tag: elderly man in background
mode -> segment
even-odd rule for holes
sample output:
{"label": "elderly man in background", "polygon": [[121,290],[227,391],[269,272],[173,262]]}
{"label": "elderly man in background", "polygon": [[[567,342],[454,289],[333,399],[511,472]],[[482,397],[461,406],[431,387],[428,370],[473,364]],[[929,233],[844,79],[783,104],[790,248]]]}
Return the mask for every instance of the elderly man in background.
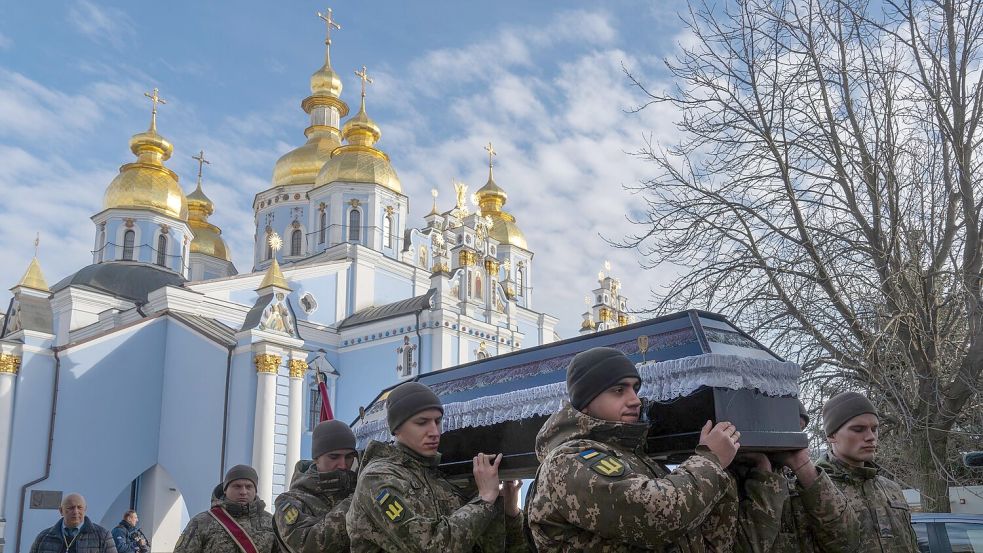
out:
{"label": "elderly man in background", "polygon": [[55,525],[39,533],[31,548],[29,553],[117,553],[111,534],[108,530],[90,521],[86,514],[86,503],[84,497],[74,492],[64,497],[58,511],[62,517]]}

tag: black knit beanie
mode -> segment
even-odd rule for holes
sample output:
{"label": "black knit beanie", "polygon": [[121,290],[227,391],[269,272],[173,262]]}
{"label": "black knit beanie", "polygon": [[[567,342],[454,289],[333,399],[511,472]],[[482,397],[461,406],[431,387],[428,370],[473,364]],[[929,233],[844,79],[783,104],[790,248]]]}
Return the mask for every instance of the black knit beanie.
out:
{"label": "black knit beanie", "polygon": [[851,419],[862,414],[877,414],[875,408],[868,398],[861,394],[854,392],[843,392],[833,397],[826,402],[822,412],[824,433],[828,436],[832,435]]}
{"label": "black knit beanie", "polygon": [[319,423],[312,432],[312,459],[316,459],[323,454],[334,451],[346,449],[355,449],[356,443],[355,437],[348,425],[338,420],[332,420]]}
{"label": "black knit beanie", "polygon": [[801,399],[798,399],[799,415],[800,419],[804,419],[807,426],[811,419],[807,410]]}
{"label": "black knit beanie", "polygon": [[235,465],[228,470],[223,481],[223,491],[226,490],[231,483],[236,480],[245,479],[252,481],[253,485],[258,487],[258,474],[251,466],[245,465]]}
{"label": "black knit beanie", "polygon": [[572,359],[567,369],[566,383],[571,405],[580,412],[597,396],[626,377],[634,377],[640,380],[640,376],[635,365],[627,356],[617,349],[606,347],[596,347],[578,354]]}
{"label": "black knit beanie", "polygon": [[387,421],[390,430],[393,434],[399,426],[414,415],[428,409],[438,409],[443,413],[444,409],[440,400],[427,386],[417,382],[405,382],[391,391],[386,401],[387,415]]}

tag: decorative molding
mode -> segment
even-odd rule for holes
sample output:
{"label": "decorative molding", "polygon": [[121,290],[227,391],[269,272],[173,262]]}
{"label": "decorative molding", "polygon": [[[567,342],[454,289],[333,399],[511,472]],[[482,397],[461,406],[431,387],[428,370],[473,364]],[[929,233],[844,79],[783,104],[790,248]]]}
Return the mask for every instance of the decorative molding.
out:
{"label": "decorative molding", "polygon": [[276,375],[277,374],[282,361],[281,356],[272,354],[258,354],[255,358],[255,362],[257,373],[264,373]]}
{"label": "decorative molding", "polygon": [[497,260],[491,259],[485,259],[485,267],[487,274],[493,277],[497,278],[499,271],[499,264]]}
{"label": "decorative molding", "polygon": [[475,252],[468,250],[461,250],[459,253],[459,265],[464,266],[474,266],[477,260],[477,256]]}
{"label": "decorative molding", "polygon": [[353,198],[349,200],[349,205],[353,208],[358,208],[361,204],[360,200],[355,198]]}
{"label": "decorative molding", "polygon": [[307,362],[302,359],[291,359],[288,364],[290,376],[290,378],[297,378],[295,379],[303,378],[309,367]]}
{"label": "decorative molding", "polygon": [[8,374],[17,375],[21,364],[21,358],[18,356],[7,354],[0,354],[0,374]]}

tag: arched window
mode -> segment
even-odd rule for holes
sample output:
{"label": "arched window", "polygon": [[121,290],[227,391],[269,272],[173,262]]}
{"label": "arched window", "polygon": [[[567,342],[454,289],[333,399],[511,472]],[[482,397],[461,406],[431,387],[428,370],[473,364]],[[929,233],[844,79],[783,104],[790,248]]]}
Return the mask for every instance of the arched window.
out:
{"label": "arched window", "polygon": [[326,237],[326,211],[321,211],[319,218],[319,243],[324,245]]}
{"label": "arched window", "polygon": [[394,249],[394,219],[392,215],[386,214],[383,232],[383,242],[387,248]]}
{"label": "arched window", "polygon": [[427,250],[425,246],[421,246],[419,252],[419,266],[427,270],[428,266],[428,254]]}
{"label": "arched window", "polygon": [[297,256],[301,255],[302,235],[302,231],[299,229],[295,229],[291,235],[291,243],[290,256]]}
{"label": "arched window", "polygon": [[122,260],[133,260],[135,233],[133,230],[127,230],[124,234],[123,245],[123,249]]}
{"label": "arched window", "polygon": [[411,376],[414,363],[413,360],[413,350],[409,347],[405,347],[403,354],[403,374],[400,376]]}
{"label": "arched window", "polygon": [[272,246],[269,242],[269,235],[267,235],[265,250],[265,259],[268,260],[272,259],[273,255],[273,251]]}
{"label": "arched window", "polygon": [[476,275],[475,280],[475,293],[476,297],[482,297],[482,282],[480,276],[481,275]]}
{"label": "arched window", "polygon": [[516,270],[517,294],[519,296],[523,296],[525,287],[525,268],[520,265]]}
{"label": "arched window", "polygon": [[156,264],[160,266],[166,266],[167,246],[167,236],[161,233],[158,238],[157,245],[157,249]]}
{"label": "arched window", "polygon": [[357,242],[360,241],[361,214],[358,209],[353,209],[349,212],[348,229],[348,240]]}

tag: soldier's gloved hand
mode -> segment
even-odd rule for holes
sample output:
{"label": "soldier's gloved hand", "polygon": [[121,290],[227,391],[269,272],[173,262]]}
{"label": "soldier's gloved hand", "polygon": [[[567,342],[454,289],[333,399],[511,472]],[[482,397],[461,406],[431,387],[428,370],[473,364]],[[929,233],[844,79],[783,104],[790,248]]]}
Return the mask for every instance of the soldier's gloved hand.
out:
{"label": "soldier's gloved hand", "polygon": [[740,446],[739,441],[740,433],[732,423],[728,422],[720,422],[711,428],[712,423],[709,419],[701,431],[700,445],[704,445],[709,448],[720,461],[722,468],[727,468],[734,459]]}
{"label": "soldier's gloved hand", "polygon": [[504,508],[506,515],[513,517],[517,516],[520,510],[519,505],[519,493],[521,488],[522,482],[518,480],[502,481],[501,493],[504,503]]}
{"label": "soldier's gloved hand", "polygon": [[818,477],[818,472],[810,456],[809,448],[804,448],[799,450],[778,452],[774,454],[775,460],[782,465],[792,470],[796,475],[799,482],[803,487],[808,488],[813,484]]}
{"label": "soldier's gloved hand", "polygon": [[498,468],[502,457],[501,453],[493,457],[479,452],[473,459],[473,473],[479,496],[485,501],[493,504],[499,495],[499,490],[500,480],[498,474]]}

